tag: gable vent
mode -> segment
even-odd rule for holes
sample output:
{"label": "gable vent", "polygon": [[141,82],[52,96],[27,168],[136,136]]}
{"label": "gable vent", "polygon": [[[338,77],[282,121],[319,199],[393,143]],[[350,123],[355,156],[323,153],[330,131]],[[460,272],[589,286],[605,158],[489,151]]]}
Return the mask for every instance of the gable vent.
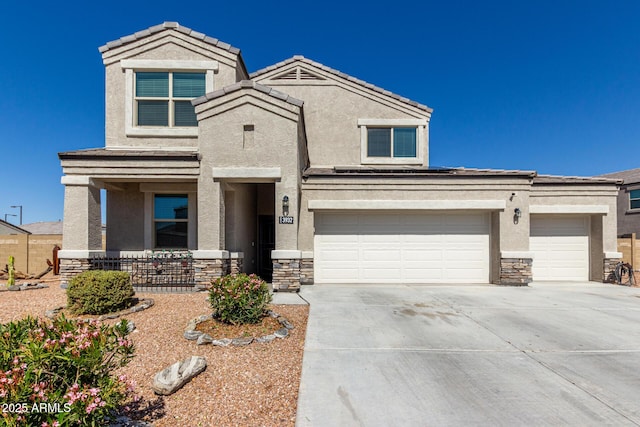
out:
{"label": "gable vent", "polygon": [[325,79],[317,75],[311,73],[303,69],[299,69],[300,72],[299,75],[300,80],[325,80]]}
{"label": "gable vent", "polygon": [[273,80],[297,80],[297,72],[298,70],[299,69],[295,68],[291,70],[279,75],[274,77]]}
{"label": "gable vent", "polygon": [[297,67],[293,69],[285,72],[272,78],[272,80],[287,80],[291,81],[296,80],[308,81],[313,80],[325,80],[324,78],[310,72],[306,70]]}

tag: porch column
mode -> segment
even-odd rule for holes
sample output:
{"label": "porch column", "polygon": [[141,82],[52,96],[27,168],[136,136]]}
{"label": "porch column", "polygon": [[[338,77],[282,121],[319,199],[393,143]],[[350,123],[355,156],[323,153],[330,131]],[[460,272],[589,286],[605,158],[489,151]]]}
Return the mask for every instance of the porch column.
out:
{"label": "porch column", "polygon": [[101,214],[100,189],[89,176],[63,176],[61,181],[65,186],[63,231],[63,242],[62,247],[64,251],[72,250],[93,251],[102,249]]}
{"label": "porch column", "polygon": [[[273,270],[272,284],[274,291],[299,291],[302,277],[302,253],[298,248],[298,230],[300,218],[299,199],[299,192],[296,177],[283,177],[282,181],[275,183],[275,236],[276,247],[271,254]],[[293,222],[280,223],[279,217],[293,217]],[[284,212],[283,201],[286,195],[288,206],[288,212]]]}
{"label": "porch column", "polygon": [[200,176],[198,181],[197,222],[198,243],[197,250],[193,251],[196,287],[208,289],[212,280],[230,273],[230,254],[225,248],[225,207],[223,183],[215,180],[210,176]]}
{"label": "porch column", "polygon": [[225,216],[224,192],[220,181],[215,181],[211,178],[200,178],[198,184],[198,244],[198,250],[223,250],[225,247],[225,226],[224,222]]}
{"label": "porch column", "polygon": [[58,252],[60,263],[60,278],[61,284],[66,284],[73,276],[87,270],[91,269],[91,258],[94,254],[102,252],[101,212],[100,189],[90,176],[62,176],[61,183],[65,185],[63,236],[62,250]]}

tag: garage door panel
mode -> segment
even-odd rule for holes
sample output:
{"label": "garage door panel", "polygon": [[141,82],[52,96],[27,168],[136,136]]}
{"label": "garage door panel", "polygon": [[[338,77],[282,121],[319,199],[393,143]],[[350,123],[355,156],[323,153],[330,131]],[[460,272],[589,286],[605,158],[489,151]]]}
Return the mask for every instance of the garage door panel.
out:
{"label": "garage door panel", "polygon": [[[489,227],[488,214],[475,214],[369,213],[334,214],[318,213],[316,217],[315,256],[314,266],[316,282],[379,283],[431,283],[460,282],[487,283],[489,279]],[[336,239],[336,229],[343,233],[346,227],[340,221],[348,222],[350,229],[349,233],[340,235],[340,240]],[[344,269],[345,256],[350,260],[349,264],[358,268]],[[346,274],[341,278],[336,268]],[[341,245],[348,245],[348,250],[341,249]],[[341,252],[338,257],[332,252]],[[357,269],[357,278],[353,273]]]}
{"label": "garage door panel", "polygon": [[589,272],[589,222],[588,217],[580,216],[552,216],[532,215],[531,220],[530,248],[534,255],[532,268],[533,280],[564,280],[579,281],[588,280]]}

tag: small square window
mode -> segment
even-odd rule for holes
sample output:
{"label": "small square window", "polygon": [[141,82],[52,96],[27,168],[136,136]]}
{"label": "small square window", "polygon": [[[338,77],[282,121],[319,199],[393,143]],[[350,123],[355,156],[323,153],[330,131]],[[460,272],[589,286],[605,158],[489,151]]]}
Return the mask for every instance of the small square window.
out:
{"label": "small square window", "polygon": [[640,209],[640,189],[636,190],[631,190],[629,193],[630,209]]}

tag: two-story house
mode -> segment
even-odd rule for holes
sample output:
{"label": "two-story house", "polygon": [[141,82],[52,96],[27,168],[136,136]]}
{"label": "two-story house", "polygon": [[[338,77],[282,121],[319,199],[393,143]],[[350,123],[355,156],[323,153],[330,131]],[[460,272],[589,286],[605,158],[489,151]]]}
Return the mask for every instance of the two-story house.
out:
{"label": "two-story house", "polygon": [[100,50],[106,70],[106,138],[104,147],[60,153],[65,190],[64,235],[61,270],[65,277],[91,267],[91,260],[104,254],[100,247],[101,189],[106,189],[106,252],[111,255],[143,253],[158,249],[190,250],[196,267],[196,281],[201,284],[230,271],[256,272],[272,282],[275,290],[295,290],[303,283],[486,283],[520,285],[535,280],[603,280],[620,254],[616,252],[616,181],[611,179],[539,176],[536,172],[429,167],[429,123],[433,109],[298,55],[249,75],[239,49],[175,23],[167,22],[105,44]]}

